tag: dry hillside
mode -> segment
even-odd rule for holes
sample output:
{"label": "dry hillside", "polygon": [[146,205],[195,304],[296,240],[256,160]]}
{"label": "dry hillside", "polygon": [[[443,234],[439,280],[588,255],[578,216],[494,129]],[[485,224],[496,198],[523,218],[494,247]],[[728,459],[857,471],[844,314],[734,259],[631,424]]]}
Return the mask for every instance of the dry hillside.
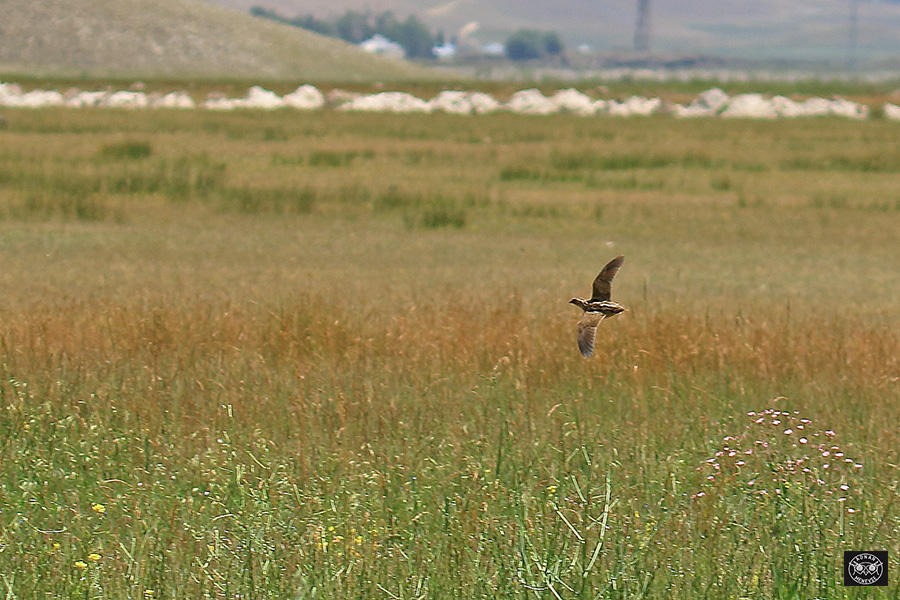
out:
{"label": "dry hillside", "polygon": [[[651,3],[652,50],[663,55],[704,54],[727,57],[755,59],[846,61],[850,36],[850,3],[846,0],[805,0],[794,2],[779,0],[756,0],[752,2],[724,2],[712,0],[681,0],[664,2],[657,0]],[[637,6],[637,0],[444,0],[208,0],[246,12],[255,4],[276,10],[287,16],[311,13],[320,17],[337,16],[348,10],[380,12],[388,9],[399,15],[417,14],[431,27],[455,36],[467,25],[471,38],[478,42],[504,41],[510,33],[521,27],[557,30],[571,49],[583,43],[602,51],[617,51],[632,48]],[[900,3],[893,1],[857,2],[857,56],[860,61],[895,59],[900,28]]]}
{"label": "dry hillside", "polygon": [[347,44],[293,28],[254,18],[245,13],[196,0],[80,0],[76,2],[53,0],[6,0],[0,26],[0,73],[38,75],[151,77],[158,76],[350,81],[416,79],[426,76],[427,70],[406,63],[367,55]]}

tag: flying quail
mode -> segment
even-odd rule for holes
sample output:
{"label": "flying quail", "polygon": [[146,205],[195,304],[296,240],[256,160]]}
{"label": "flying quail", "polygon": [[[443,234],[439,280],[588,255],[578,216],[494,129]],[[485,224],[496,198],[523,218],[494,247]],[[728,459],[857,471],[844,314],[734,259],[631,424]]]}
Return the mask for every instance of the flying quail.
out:
{"label": "flying quail", "polygon": [[578,323],[578,347],[583,357],[587,358],[591,356],[593,352],[597,327],[604,318],[616,315],[626,310],[623,306],[610,300],[612,281],[624,261],[624,256],[620,255],[610,261],[600,272],[593,283],[592,294],[590,299],[573,298],[570,302],[585,311]]}

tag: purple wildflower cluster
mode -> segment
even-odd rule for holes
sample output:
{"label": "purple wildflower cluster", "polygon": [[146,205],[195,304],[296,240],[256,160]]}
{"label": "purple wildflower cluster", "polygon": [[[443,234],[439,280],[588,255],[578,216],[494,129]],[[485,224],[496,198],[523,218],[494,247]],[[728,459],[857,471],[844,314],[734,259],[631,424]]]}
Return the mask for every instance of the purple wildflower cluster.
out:
{"label": "purple wildflower cluster", "polygon": [[847,502],[851,492],[850,482],[863,465],[846,455],[836,441],[837,434],[831,429],[821,429],[811,419],[800,416],[799,411],[791,412],[769,408],[760,412],[748,411],[749,422],[739,436],[724,436],[722,446],[697,469],[705,474],[706,490],[693,494],[694,499],[705,496],[729,481],[745,486],[744,491],[754,497],[761,499],[776,496],[794,496],[801,492],[817,498],[832,498],[841,503]]}

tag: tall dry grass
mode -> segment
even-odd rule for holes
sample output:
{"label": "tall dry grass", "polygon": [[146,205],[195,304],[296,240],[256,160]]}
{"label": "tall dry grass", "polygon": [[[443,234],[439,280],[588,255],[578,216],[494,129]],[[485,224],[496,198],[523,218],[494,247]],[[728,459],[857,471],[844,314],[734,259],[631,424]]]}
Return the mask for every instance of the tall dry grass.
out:
{"label": "tall dry grass", "polygon": [[[571,319],[536,318],[507,297],[498,304],[436,305],[429,311],[366,314],[307,295],[269,307],[221,303],[156,306],[71,305],[42,313],[33,307],[26,319],[7,313],[2,341],[5,456],[4,504],[17,515],[6,527],[7,551],[26,558],[19,589],[62,591],[86,588],[96,594],[222,595],[226,587],[254,597],[308,593],[379,595],[380,590],[525,596],[531,590],[573,595],[694,594],[697,588],[764,595],[795,586],[798,593],[839,591],[833,564],[846,545],[894,543],[892,464],[896,464],[896,431],[884,425],[897,417],[898,336],[882,329],[824,329],[819,321],[776,316],[756,323],[659,313],[604,324],[598,361],[584,362],[574,350]],[[740,472],[707,486],[703,469],[723,438],[739,435],[751,424],[745,413],[769,408],[796,412],[827,430],[860,467],[839,475],[829,491],[805,486],[803,477],[782,476],[761,500],[748,486],[797,450],[773,450],[756,476]],[[26,576],[50,566],[71,573],[69,581]],[[772,426],[747,439],[776,444],[783,432]],[[847,503],[832,494],[840,484],[852,489]]]}
{"label": "tall dry grass", "polygon": [[[0,284],[0,571],[7,595],[78,597],[590,597],[848,597],[838,570],[843,549],[898,548],[896,464],[900,372],[894,226],[900,215],[890,204],[897,175],[878,155],[891,153],[886,123],[796,123],[769,124],[497,118],[475,120],[326,114],[146,115],[55,111],[13,114],[0,146]],[[603,261],[619,251],[628,255],[613,292],[631,311],[601,324],[595,358],[585,362],[576,351],[571,296],[584,293]],[[430,220],[441,209],[464,220]],[[832,155],[872,159],[833,162]],[[609,163],[617,147],[627,159]]]}

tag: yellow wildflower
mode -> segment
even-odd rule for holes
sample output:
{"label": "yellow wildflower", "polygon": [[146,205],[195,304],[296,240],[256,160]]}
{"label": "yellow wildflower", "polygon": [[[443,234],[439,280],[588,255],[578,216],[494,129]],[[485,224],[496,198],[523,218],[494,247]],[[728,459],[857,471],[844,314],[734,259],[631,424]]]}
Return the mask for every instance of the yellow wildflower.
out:
{"label": "yellow wildflower", "polygon": [[74,566],[79,569],[85,569],[88,565],[84,562],[79,560],[74,563]]}
{"label": "yellow wildflower", "polygon": [[107,511],[105,505],[99,503],[95,503],[91,506],[93,511],[98,513],[103,514]]}
{"label": "yellow wildflower", "polygon": [[97,553],[92,553],[88,555],[88,559],[95,562],[100,560],[101,559],[101,555]]}

